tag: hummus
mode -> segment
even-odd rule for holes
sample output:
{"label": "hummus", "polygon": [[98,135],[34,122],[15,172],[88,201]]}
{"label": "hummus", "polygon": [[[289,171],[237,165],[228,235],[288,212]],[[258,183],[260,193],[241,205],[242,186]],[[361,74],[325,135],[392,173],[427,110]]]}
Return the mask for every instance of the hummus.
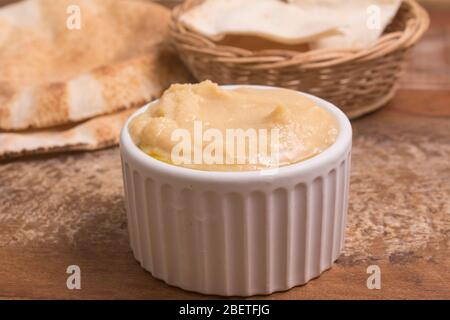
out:
{"label": "hummus", "polygon": [[[248,87],[226,90],[209,81],[205,81],[198,84],[175,84],[165,91],[160,100],[131,121],[128,128],[134,143],[148,155],[165,162],[194,169],[213,171],[246,171],[266,169],[297,163],[321,153],[335,142],[339,131],[339,126],[334,116],[316,104],[310,99],[291,90],[283,89],[260,89]],[[237,141],[243,137],[242,142]]]}

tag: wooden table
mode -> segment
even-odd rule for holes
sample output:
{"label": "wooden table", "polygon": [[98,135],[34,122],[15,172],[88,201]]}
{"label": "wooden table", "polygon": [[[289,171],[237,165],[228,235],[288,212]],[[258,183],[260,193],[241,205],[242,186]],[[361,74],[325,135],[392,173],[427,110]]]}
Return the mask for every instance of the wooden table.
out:
{"label": "wooden table", "polygon": [[[388,298],[413,299],[450,298],[450,69],[450,9],[432,10],[433,27],[411,57],[414,63],[402,82],[402,88],[391,102],[383,109],[353,122],[354,138],[350,203],[345,250],[334,267],[306,285],[258,299],[371,299]],[[0,171],[0,298],[26,299],[31,298],[184,299],[205,299],[214,297],[199,295],[169,286],[155,279],[134,260],[129,246],[118,148],[107,150],[23,159],[1,163]],[[66,286],[66,267],[77,264],[81,269],[81,290],[68,290]],[[365,272],[370,264],[381,267],[381,290],[369,290],[365,284],[369,275]]]}

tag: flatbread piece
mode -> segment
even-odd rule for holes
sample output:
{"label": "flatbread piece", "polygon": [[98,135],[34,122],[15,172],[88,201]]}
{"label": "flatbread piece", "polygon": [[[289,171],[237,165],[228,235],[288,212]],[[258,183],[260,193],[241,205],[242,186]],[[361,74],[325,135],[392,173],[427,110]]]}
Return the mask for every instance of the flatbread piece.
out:
{"label": "flatbread piece", "polygon": [[[173,82],[185,82],[188,78],[188,73],[175,55],[171,53],[167,41],[170,13],[168,9],[148,1],[114,0],[27,0],[0,8],[0,130],[21,130],[31,128],[43,128],[81,121],[96,116],[110,113],[141,104],[157,96]],[[70,9],[79,7],[80,29],[73,29],[69,22],[74,13]]]}

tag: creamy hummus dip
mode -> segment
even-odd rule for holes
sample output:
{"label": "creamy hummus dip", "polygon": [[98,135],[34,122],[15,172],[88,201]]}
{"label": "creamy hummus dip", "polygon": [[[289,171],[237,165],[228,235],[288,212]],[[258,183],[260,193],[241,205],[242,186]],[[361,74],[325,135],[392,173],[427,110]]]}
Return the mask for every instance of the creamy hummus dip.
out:
{"label": "creamy hummus dip", "polygon": [[165,91],[160,100],[131,121],[128,128],[134,143],[147,154],[161,161],[193,169],[213,171],[246,171],[266,169],[297,163],[321,153],[335,142],[339,131],[339,126],[334,116],[324,109],[318,106],[310,99],[291,90],[283,89],[260,89],[247,87],[225,90],[210,81],[205,81],[198,84],[175,84]]}

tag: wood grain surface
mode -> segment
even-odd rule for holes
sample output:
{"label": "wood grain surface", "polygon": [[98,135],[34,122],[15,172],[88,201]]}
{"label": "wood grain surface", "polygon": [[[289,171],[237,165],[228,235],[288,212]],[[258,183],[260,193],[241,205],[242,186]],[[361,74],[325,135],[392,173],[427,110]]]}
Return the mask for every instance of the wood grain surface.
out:
{"label": "wood grain surface", "polygon": [[[450,83],[448,79],[450,67],[449,52],[450,9],[431,9],[432,27],[425,39],[415,48],[411,58],[412,63],[402,82],[402,88],[391,102],[381,110],[354,121],[354,140],[350,200],[345,249],[335,266],[320,277],[303,286],[284,292],[256,298],[265,299],[450,299]],[[0,299],[55,299],[202,299],[217,298],[188,292],[167,285],[142,269],[134,259],[129,245],[118,147],[107,150],[30,158],[0,163]],[[81,267],[81,290],[68,290],[66,286],[66,267],[73,264]],[[368,275],[365,271],[369,265],[378,265],[381,269],[381,290],[369,290],[366,285]]]}

